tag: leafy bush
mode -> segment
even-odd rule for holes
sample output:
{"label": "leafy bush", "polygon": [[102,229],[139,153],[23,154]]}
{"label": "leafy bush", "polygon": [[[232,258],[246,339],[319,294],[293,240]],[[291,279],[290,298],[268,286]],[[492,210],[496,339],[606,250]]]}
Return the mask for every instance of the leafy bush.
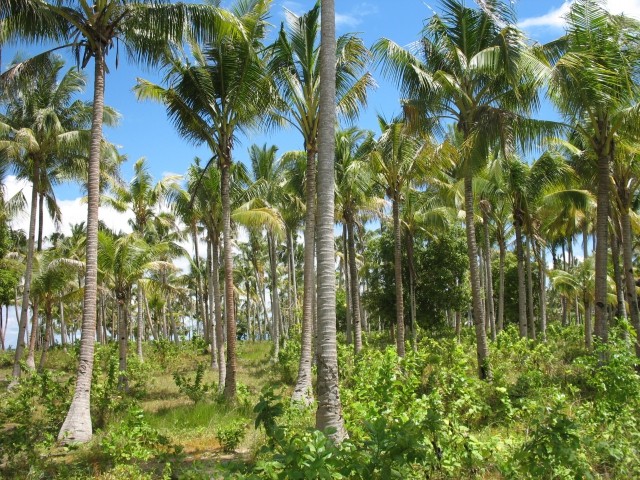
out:
{"label": "leafy bush", "polygon": [[138,406],[132,406],[123,420],[114,425],[100,442],[100,446],[103,452],[117,464],[122,463],[128,463],[134,460],[141,460],[145,461],[155,457],[161,457],[178,453],[178,449],[170,443],[169,439],[147,424],[143,411]]}
{"label": "leafy bush", "polygon": [[186,376],[178,372],[174,372],[173,377],[176,385],[181,393],[189,397],[189,399],[195,403],[197,403],[205,399],[209,391],[215,391],[215,383],[207,384],[204,380],[204,376],[207,366],[203,363],[199,363],[196,368],[195,376],[192,380]]}
{"label": "leafy bush", "polygon": [[69,407],[74,378],[63,379],[48,371],[40,373],[30,373],[25,371],[15,389],[5,394],[0,406],[0,423],[2,430],[0,437],[0,467],[8,476],[12,472],[26,471],[40,463],[40,455],[54,444]]}
{"label": "leafy bush", "polygon": [[234,422],[226,426],[218,427],[216,431],[216,437],[225,453],[231,453],[235,451],[243,439],[246,433],[246,425],[242,422]]}

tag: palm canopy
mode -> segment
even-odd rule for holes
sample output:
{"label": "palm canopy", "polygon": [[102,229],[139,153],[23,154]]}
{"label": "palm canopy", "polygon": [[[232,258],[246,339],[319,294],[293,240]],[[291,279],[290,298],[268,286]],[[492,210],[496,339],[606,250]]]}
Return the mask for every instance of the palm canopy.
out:
{"label": "palm canopy", "polygon": [[544,65],[526,44],[524,35],[515,27],[515,18],[511,9],[498,0],[480,2],[480,8],[467,7],[461,0],[443,0],[442,13],[433,15],[424,28],[420,41],[405,49],[388,39],[380,39],[372,48],[384,73],[398,84],[404,97],[403,108],[408,118],[420,125],[438,128],[438,123],[452,121],[463,135],[465,167],[475,171],[487,159],[490,148],[498,142],[504,150],[515,148],[517,140],[522,148],[531,148],[531,140],[539,140],[559,127],[551,122],[533,121],[527,117],[539,104],[538,90],[545,71]]}
{"label": "palm canopy", "polygon": [[166,51],[168,43],[180,42],[187,32],[195,38],[203,38],[211,33],[211,29],[225,25],[229,28],[225,32],[230,33],[232,23],[219,21],[224,12],[211,6],[186,3],[175,3],[165,0],[148,1],[140,0],[98,0],[92,3],[69,0],[56,1],[34,0],[4,1],[0,2],[0,21],[3,27],[0,43],[24,40],[31,42],[50,41],[60,45],[55,49],[72,47],[78,63],[84,68],[99,49],[103,55],[116,46],[116,62],[117,66],[120,47],[124,50],[128,58],[134,62],[150,65],[156,64]]}
{"label": "palm canopy", "polygon": [[[320,5],[318,1],[314,7],[302,16],[297,16],[288,11],[286,26],[282,24],[276,41],[268,48],[268,68],[274,78],[280,99],[278,106],[280,116],[299,130],[303,136],[307,150],[315,144],[318,130],[320,74],[320,44],[319,29]],[[369,53],[360,39],[351,33],[337,38],[336,87],[336,101],[338,113],[348,119],[353,121],[357,116],[360,108],[366,104],[367,90],[375,84],[372,75],[365,71],[369,58]]]}
{"label": "palm canopy", "polygon": [[[190,44],[192,60],[178,49],[163,59],[167,72],[164,81],[167,88],[140,78],[134,90],[139,99],[149,99],[164,103],[169,117],[183,137],[196,144],[207,144],[220,163],[229,161],[237,133],[259,125],[263,121],[271,99],[271,83],[259,56],[260,44],[265,34],[267,13],[270,2],[266,0],[254,0],[238,3],[228,14],[238,22],[243,37],[235,37],[227,34],[228,28],[214,28],[215,32],[203,47],[194,42]],[[219,18],[215,25],[226,23]]]}

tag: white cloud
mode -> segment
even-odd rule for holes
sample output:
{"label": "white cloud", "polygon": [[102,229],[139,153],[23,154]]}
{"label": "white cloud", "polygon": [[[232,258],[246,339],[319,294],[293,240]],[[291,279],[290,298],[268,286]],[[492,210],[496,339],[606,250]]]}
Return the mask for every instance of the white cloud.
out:
{"label": "white cloud", "polygon": [[[544,27],[544,28],[561,29],[566,25],[565,16],[569,11],[572,1],[564,1],[562,5],[554,9],[543,15],[527,18],[520,22],[519,26],[524,29]],[[608,0],[607,5],[610,12],[614,14],[624,14],[628,16],[640,19],[640,0]]]}
{"label": "white cloud", "polygon": [[[66,235],[70,235],[72,225],[87,221],[87,206],[81,197],[69,200],[57,200],[62,214],[62,224],[60,228],[56,228],[52,220],[46,212],[44,218],[43,233],[45,237],[50,235],[54,232],[59,231]],[[20,229],[27,233],[29,228],[30,198],[32,190],[29,182],[19,180],[14,176],[7,176],[5,183],[5,198],[10,198],[21,190],[27,201],[26,209],[20,214],[12,220],[11,225],[12,229]],[[118,212],[111,207],[101,206],[99,216],[100,220],[104,222],[107,226],[115,231],[131,232],[131,228],[127,221],[133,217],[131,212],[124,213]]]}
{"label": "white cloud", "polygon": [[[335,17],[336,27],[354,28],[363,23],[364,17],[377,14],[378,12],[378,7],[374,4],[366,2],[361,2],[354,6],[347,12],[336,12]],[[306,9],[300,2],[290,0],[286,0],[281,3],[284,11],[283,15],[286,19],[289,14],[297,16],[303,15]]]}

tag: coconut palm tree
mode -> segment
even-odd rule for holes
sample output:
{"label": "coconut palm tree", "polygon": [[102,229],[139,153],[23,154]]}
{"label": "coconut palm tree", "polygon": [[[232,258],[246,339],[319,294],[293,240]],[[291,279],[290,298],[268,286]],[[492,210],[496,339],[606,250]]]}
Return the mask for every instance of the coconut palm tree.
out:
{"label": "coconut palm tree", "polygon": [[[130,222],[134,232],[138,233],[143,239],[149,240],[148,226],[157,215],[162,204],[168,197],[170,192],[179,189],[177,182],[180,177],[176,175],[169,175],[154,184],[152,175],[150,174],[146,158],[139,158],[134,165],[134,174],[128,185],[117,183],[111,187],[113,195],[103,195],[102,202],[121,212],[131,211],[133,218]],[[143,304],[142,297],[142,288],[138,285],[137,306],[138,310],[136,343],[138,359],[143,360],[142,343],[144,336]]]}
{"label": "coconut palm tree", "polygon": [[372,193],[372,172],[368,165],[367,159],[374,146],[373,133],[353,128],[336,132],[336,202],[337,212],[336,217],[345,225],[347,250],[346,254],[348,274],[345,276],[350,284],[345,286],[351,309],[354,334],[354,351],[357,356],[362,348],[362,309],[360,295],[360,282],[356,260],[355,225],[361,213],[379,213],[382,207],[380,199]]}
{"label": "coconut palm tree", "polygon": [[37,266],[33,282],[33,295],[37,298],[44,311],[45,317],[45,333],[39,365],[39,369],[43,370],[46,360],[46,356],[52,336],[53,326],[53,310],[55,305],[60,302],[63,295],[77,290],[77,286],[74,281],[76,276],[84,270],[84,263],[73,259],[61,257],[59,249],[53,248],[41,254],[37,262]]}
{"label": "coconut palm tree", "polygon": [[196,62],[174,55],[164,58],[168,71],[165,81],[167,88],[140,79],[135,89],[139,98],[160,101],[166,105],[168,114],[181,135],[197,144],[205,143],[209,146],[221,172],[222,233],[223,239],[225,290],[225,311],[227,334],[227,353],[225,395],[229,400],[236,396],[236,331],[233,272],[233,254],[232,250],[230,178],[233,161],[233,145],[238,132],[259,125],[264,119],[272,99],[270,79],[260,57],[270,0],[239,1],[230,11],[224,11],[230,20],[215,23],[234,24],[243,35],[233,36],[228,34],[228,29],[218,28],[202,48],[192,41],[191,54]]}
{"label": "coconut palm tree", "polygon": [[431,126],[433,119],[453,119],[462,138],[461,153],[464,167],[466,227],[473,303],[473,316],[476,333],[478,368],[481,379],[490,377],[485,325],[475,231],[473,177],[487,160],[489,149],[497,142],[504,149],[511,149],[518,137],[524,146],[531,137],[537,137],[552,130],[552,124],[531,122],[527,117],[537,102],[537,91],[542,67],[529,52],[522,34],[516,29],[513,11],[500,0],[479,1],[479,8],[468,7],[462,0],[442,0],[442,14],[433,15],[424,28],[421,40],[416,49],[422,53],[421,58],[387,39],[378,40],[373,49],[382,64],[384,73],[396,80],[407,99],[404,103],[405,114],[416,123]]}
{"label": "coconut palm tree", "polygon": [[[73,98],[85,88],[85,76],[74,68],[61,75],[64,65],[62,58],[50,56],[50,68],[45,71],[38,71],[32,76],[23,75],[20,83],[10,86],[3,92],[8,109],[0,117],[0,146],[17,176],[31,182],[32,186],[30,221],[22,308],[20,316],[19,330],[13,373],[14,378],[20,377],[20,362],[24,348],[23,338],[26,325],[30,294],[33,254],[35,247],[35,233],[37,212],[40,208],[38,250],[42,248],[42,227],[44,216],[43,208],[45,199],[55,221],[60,222],[60,216],[52,186],[64,179],[78,179],[82,174],[82,165],[88,145],[88,131],[84,129],[90,125],[91,105]],[[33,352],[36,337],[32,335],[28,364],[34,369]],[[33,325],[37,327],[37,300],[33,309]],[[111,114],[107,120],[111,124],[114,119]],[[38,331],[33,326],[32,332]]]}
{"label": "coconut palm tree", "polygon": [[396,333],[397,352],[400,357],[405,355],[404,312],[404,307],[402,277],[402,248],[400,214],[403,191],[411,182],[419,183],[421,175],[424,171],[429,146],[425,139],[410,132],[406,123],[400,121],[388,122],[379,117],[379,122],[382,133],[371,155],[371,166],[377,177],[375,181],[379,184],[391,201],[392,211],[394,242],[394,261],[397,335]]}
{"label": "coconut palm tree", "polygon": [[141,1],[100,0],[91,4],[82,1],[61,3],[35,0],[5,3],[0,14],[4,31],[4,40],[48,41],[58,43],[58,48],[71,47],[83,68],[94,59],[93,108],[87,186],[88,193],[86,275],[83,310],[83,330],[76,388],[69,412],[61,428],[59,439],[65,442],[86,442],[91,438],[92,432],[89,407],[95,331],[97,287],[97,260],[100,158],[101,158],[105,79],[107,70],[106,57],[115,44],[122,45],[130,60],[149,65],[155,64],[169,43],[180,43],[187,32],[200,39],[210,34],[212,29],[229,23],[219,21],[220,10],[210,5],[152,3]]}
{"label": "coconut palm tree", "polygon": [[[318,150],[320,91],[320,57],[321,53],[319,33],[321,7],[318,1],[314,7],[302,16],[288,15],[286,28],[282,23],[278,37],[269,50],[269,71],[273,75],[280,98],[279,113],[281,117],[299,131],[302,136],[307,157],[306,166],[305,190],[304,279],[302,333],[302,346],[298,377],[292,396],[292,400],[311,403],[311,363],[313,312],[315,293],[314,273],[316,205],[316,157]],[[356,35],[342,35],[334,43],[336,50],[336,100],[339,113],[349,119],[355,119],[361,107],[365,105],[368,88],[374,84],[371,75],[364,70],[369,58],[368,50]]]}
{"label": "coconut palm tree", "polygon": [[567,30],[563,37],[545,46],[553,64],[549,81],[549,95],[565,118],[566,123],[572,126],[581,138],[587,153],[597,159],[597,189],[595,279],[595,335],[605,342],[607,338],[607,277],[609,213],[610,169],[616,146],[616,137],[620,130],[629,128],[637,137],[640,123],[639,88],[637,81],[637,64],[639,60],[638,35],[640,31],[638,23],[626,17],[616,17],[608,13],[599,0],[577,0],[571,4],[571,8],[567,16]]}
{"label": "coconut palm tree", "polygon": [[334,441],[339,442],[346,437],[339,393],[336,330],[335,250],[334,241],[334,172],[335,150],[336,98],[336,47],[335,24],[335,5],[333,0],[326,0],[322,2],[321,41],[324,48],[320,51],[320,84],[318,130],[318,187],[317,256],[318,260],[317,279],[317,327],[318,343],[317,361],[318,365],[317,388],[318,406],[316,416],[316,427],[321,430],[331,429],[329,435]]}

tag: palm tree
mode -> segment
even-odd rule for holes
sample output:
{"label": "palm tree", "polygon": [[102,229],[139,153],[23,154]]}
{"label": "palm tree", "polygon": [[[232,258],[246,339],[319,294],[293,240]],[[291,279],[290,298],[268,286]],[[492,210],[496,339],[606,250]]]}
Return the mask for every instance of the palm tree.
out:
{"label": "palm tree", "polygon": [[[312,9],[300,17],[288,15],[287,28],[282,24],[278,37],[269,50],[269,71],[273,75],[280,98],[280,116],[301,133],[307,158],[305,183],[304,280],[302,332],[301,340],[302,346],[298,377],[291,400],[310,403],[312,399],[311,364],[313,313],[315,293],[314,265],[316,226],[316,156],[318,152],[319,115],[321,76],[320,61],[321,49],[318,35],[320,14],[320,4],[316,3]],[[367,89],[374,84],[370,73],[362,73],[370,55],[361,40],[354,35],[344,35],[334,42],[336,59],[336,100],[339,113],[349,119],[355,119],[361,106],[365,105]]]}
{"label": "palm tree", "polygon": [[84,270],[84,263],[77,260],[61,257],[58,249],[54,248],[43,253],[37,263],[37,271],[33,281],[33,295],[39,299],[44,311],[46,326],[42,352],[38,369],[43,370],[46,360],[46,355],[52,335],[53,325],[53,309],[56,303],[61,302],[62,293],[76,290],[73,280],[76,274]]}
{"label": "palm tree", "polygon": [[316,415],[316,427],[321,430],[331,429],[330,438],[339,443],[346,436],[339,393],[336,330],[335,256],[334,237],[334,171],[335,149],[336,99],[336,63],[335,6],[333,0],[326,0],[322,2],[321,42],[324,47],[320,53],[320,85],[318,131],[318,203],[317,246],[318,267],[317,274],[317,300],[318,318],[317,322],[318,346],[317,358],[318,366],[317,389],[318,408]]}
{"label": "palm tree", "polygon": [[[270,4],[269,0],[239,1],[226,15],[232,18],[224,22],[216,21],[213,35],[208,39],[204,49],[192,42],[191,51],[196,63],[174,56],[165,58],[164,62],[169,69],[166,81],[168,89],[144,80],[139,80],[135,90],[139,98],[150,99],[162,102],[166,105],[168,114],[182,136],[197,144],[205,143],[209,146],[221,172],[222,229],[223,239],[225,290],[225,312],[227,332],[227,368],[225,388],[225,396],[231,400],[236,395],[236,323],[235,319],[231,219],[230,174],[233,163],[232,152],[235,138],[239,130],[257,126],[264,119],[271,100],[271,83],[260,57],[261,43],[265,35],[266,17]],[[241,31],[242,35],[234,36],[227,34],[231,27],[219,28],[231,23]]]}
{"label": "palm tree", "polygon": [[595,281],[595,334],[603,341],[607,341],[607,276],[609,213],[610,166],[616,149],[616,136],[620,130],[630,128],[636,135],[640,124],[639,89],[636,81],[638,56],[637,40],[639,29],[638,23],[625,17],[615,17],[608,13],[599,0],[578,0],[573,2],[567,17],[567,31],[563,37],[545,46],[553,62],[549,83],[549,95],[565,118],[583,140],[587,152],[597,158],[597,201],[596,224]]}
{"label": "palm tree", "polygon": [[[131,223],[133,231],[138,233],[145,240],[149,240],[148,226],[158,213],[158,209],[162,206],[162,202],[167,199],[170,191],[179,189],[177,182],[179,177],[175,175],[167,176],[155,184],[151,175],[145,158],[139,158],[134,165],[134,175],[128,185],[118,183],[111,188],[113,196],[104,195],[101,201],[118,211],[125,212],[129,210],[134,214]],[[137,302],[138,306],[137,325],[137,352],[139,359],[143,361],[142,344],[144,333],[143,306],[142,297],[142,288],[138,286]]]}
{"label": "palm tree", "polygon": [[419,47],[423,55],[424,61],[386,38],[378,41],[373,49],[383,65],[383,72],[398,82],[407,98],[403,108],[410,119],[420,124],[428,123],[434,118],[453,119],[462,137],[461,155],[463,159],[466,226],[473,304],[473,317],[476,331],[478,370],[481,378],[491,377],[488,354],[475,231],[473,177],[488,157],[489,148],[498,141],[503,149],[510,148],[518,136],[524,146],[526,137],[538,136],[551,125],[532,122],[526,118],[537,101],[538,79],[533,73],[539,71],[539,65],[528,51],[522,34],[516,29],[512,10],[499,0],[479,1],[480,8],[467,7],[461,0],[442,0],[443,12],[433,16],[425,26]]}
{"label": "palm tree", "polygon": [[212,29],[220,26],[218,9],[208,5],[153,3],[135,0],[99,0],[92,4],[84,2],[50,2],[39,0],[9,2],[1,11],[5,42],[20,38],[30,41],[52,41],[73,49],[83,69],[94,59],[93,109],[87,185],[88,189],[86,275],[84,295],[81,349],[74,397],[58,438],[64,442],[87,442],[92,436],[92,431],[89,406],[96,318],[99,181],[104,103],[105,75],[107,71],[106,57],[115,44],[122,45],[130,58],[139,63],[154,65],[166,49],[167,43],[180,43],[187,32],[200,39],[211,33]]}
{"label": "palm tree", "polygon": [[425,159],[428,144],[423,138],[410,132],[404,122],[397,121],[388,123],[379,116],[379,122],[382,133],[371,156],[372,168],[378,177],[376,181],[385,191],[392,204],[393,233],[394,237],[394,261],[397,335],[396,333],[397,352],[400,357],[405,355],[404,312],[404,306],[402,276],[402,248],[400,214],[403,191],[409,183],[420,177],[424,169]]}
{"label": "palm tree", "polygon": [[[38,250],[42,247],[43,208],[45,197],[56,222],[60,220],[60,215],[51,186],[64,178],[79,178],[82,168],[79,164],[83,159],[88,131],[82,130],[89,125],[91,107],[84,102],[73,99],[84,89],[85,79],[83,74],[72,68],[59,78],[65,62],[60,58],[51,56],[49,70],[36,72],[33,77],[23,76],[21,82],[6,89],[4,93],[7,104],[7,112],[0,116],[0,144],[18,177],[32,182],[31,206],[23,299],[13,373],[14,378],[20,377],[20,362],[25,345],[23,341],[29,305],[37,212],[40,206]],[[33,352],[36,337],[32,335],[28,364],[34,369]],[[34,303],[32,332],[37,331],[37,299]],[[109,124],[114,119],[110,115]]]}
{"label": "palm tree", "polygon": [[336,133],[336,194],[337,218],[343,222],[346,232],[347,256],[347,264],[344,269],[349,271],[345,276],[350,284],[345,286],[347,297],[350,301],[354,331],[354,351],[357,356],[362,348],[362,335],[361,331],[362,317],[362,311],[360,295],[360,284],[356,259],[355,236],[354,232],[356,221],[360,214],[366,212],[372,213],[380,210],[380,203],[375,195],[371,195],[372,173],[366,161],[374,145],[373,136],[371,132],[351,128]]}

